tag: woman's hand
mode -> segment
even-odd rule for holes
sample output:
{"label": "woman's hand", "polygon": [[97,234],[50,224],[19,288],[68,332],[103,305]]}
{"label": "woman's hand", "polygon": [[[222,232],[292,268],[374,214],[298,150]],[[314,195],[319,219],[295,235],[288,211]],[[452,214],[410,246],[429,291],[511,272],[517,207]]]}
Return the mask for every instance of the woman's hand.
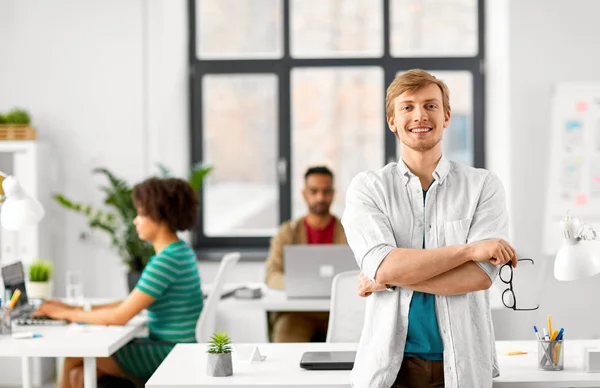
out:
{"label": "woman's hand", "polygon": [[46,302],[39,307],[32,315],[33,317],[42,316],[46,316],[56,320],[65,320],[70,321],[70,318],[73,306],[63,307],[54,303],[50,303]]}
{"label": "woman's hand", "polygon": [[383,291],[387,289],[385,285],[374,282],[369,279],[361,272],[358,277],[358,295],[362,297],[368,297],[374,292]]}
{"label": "woman's hand", "polygon": [[61,307],[67,309],[74,310],[78,308],[76,307],[62,302],[58,300],[49,300],[44,303],[44,304],[55,305],[53,306]]}

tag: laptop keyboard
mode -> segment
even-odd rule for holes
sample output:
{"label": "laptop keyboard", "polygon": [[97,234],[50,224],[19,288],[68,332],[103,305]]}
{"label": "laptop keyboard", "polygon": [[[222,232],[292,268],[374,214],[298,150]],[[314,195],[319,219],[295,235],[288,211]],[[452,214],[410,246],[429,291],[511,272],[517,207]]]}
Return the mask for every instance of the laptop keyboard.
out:
{"label": "laptop keyboard", "polygon": [[33,311],[27,310],[25,311],[21,311],[17,316],[11,317],[14,324],[19,325],[38,325],[55,326],[64,325],[68,323],[67,321],[63,320],[56,320],[46,316],[42,316],[32,317]]}

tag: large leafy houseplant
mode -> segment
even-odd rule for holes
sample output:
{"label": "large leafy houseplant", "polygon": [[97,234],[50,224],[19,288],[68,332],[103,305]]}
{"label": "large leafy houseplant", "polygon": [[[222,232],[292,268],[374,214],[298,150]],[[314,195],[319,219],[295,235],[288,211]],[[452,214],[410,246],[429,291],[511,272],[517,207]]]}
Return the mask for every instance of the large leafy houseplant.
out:
{"label": "large leafy houseplant", "polygon": [[[152,245],[140,239],[137,234],[133,221],[137,213],[132,197],[133,187],[124,180],[118,177],[106,168],[95,168],[92,173],[104,175],[108,181],[108,185],[103,185],[99,188],[105,195],[104,202],[111,210],[98,209],[89,204],[78,203],[61,194],[55,194],[54,198],[63,206],[86,216],[88,220],[88,226],[92,229],[98,229],[107,233],[111,240],[111,244],[125,264],[129,267],[130,272],[140,272],[154,253]],[[192,167],[188,180],[194,190],[199,191],[201,187],[204,177],[210,173],[212,166],[208,166],[198,163]],[[168,177],[172,174],[165,166],[158,165],[161,177]]]}

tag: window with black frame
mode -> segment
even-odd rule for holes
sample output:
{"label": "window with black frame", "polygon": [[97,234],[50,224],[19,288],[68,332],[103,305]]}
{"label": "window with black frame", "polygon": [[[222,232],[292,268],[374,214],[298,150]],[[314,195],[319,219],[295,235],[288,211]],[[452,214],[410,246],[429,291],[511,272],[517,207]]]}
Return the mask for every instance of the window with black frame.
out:
{"label": "window with black frame", "polygon": [[201,212],[195,234],[196,248],[265,248],[281,222],[303,215],[307,211],[301,196],[304,172],[311,165],[326,165],[334,171],[336,194],[332,212],[340,217],[343,211],[345,188],[359,171],[378,168],[400,157],[395,137],[387,128],[384,103],[386,87],[399,72],[419,67],[431,72],[449,85],[452,110],[451,124],[444,134],[444,154],[451,159],[479,167],[484,165],[483,0],[190,0],[190,64],[192,161],[214,165],[214,171],[206,178],[202,192]]}

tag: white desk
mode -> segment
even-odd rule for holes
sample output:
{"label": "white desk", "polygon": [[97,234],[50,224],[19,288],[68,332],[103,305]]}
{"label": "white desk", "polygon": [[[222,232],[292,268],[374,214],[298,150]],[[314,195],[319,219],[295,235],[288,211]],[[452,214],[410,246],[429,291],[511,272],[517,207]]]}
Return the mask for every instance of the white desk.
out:
{"label": "white desk", "polygon": [[[547,388],[570,387],[600,387],[600,373],[587,373],[584,369],[584,347],[600,347],[600,340],[567,340],[564,344],[564,371],[542,371],[537,369],[537,341],[498,341],[497,346],[500,368],[500,377],[494,380],[494,388]],[[527,351],[528,355],[514,356],[503,356],[501,352],[513,350]]]}
{"label": "white desk", "polygon": [[[308,311],[330,311],[330,298],[318,298],[288,299],[284,291],[280,290],[267,288],[264,284],[257,283],[255,284],[245,284],[247,287],[261,287],[263,293],[263,297],[259,299],[240,299],[233,297],[228,298],[221,301],[222,305],[228,308],[245,309],[258,309],[264,311],[291,311],[295,312]],[[229,283],[225,289],[232,289],[240,286],[244,286],[244,284],[235,285]]]}
{"label": "white desk", "polygon": [[[267,312],[274,311],[287,311],[292,312],[315,311],[326,312],[330,310],[330,298],[287,299],[285,292],[281,290],[270,289],[260,283],[254,284],[227,284],[224,290],[230,290],[240,286],[261,287],[263,291],[263,297],[259,299],[238,299],[233,296],[220,301],[217,314],[216,330],[225,331],[229,334],[233,341],[238,343],[249,342],[264,343],[268,342],[268,331]],[[203,286],[204,290],[210,291],[210,286]]]}
{"label": "white desk", "polygon": [[84,387],[89,388],[96,388],[96,357],[108,357],[131,340],[140,332],[144,330],[147,320],[142,317],[136,317],[125,326],[66,325],[53,327],[47,326],[15,326],[12,332],[25,332],[29,331],[40,334],[42,338],[24,339],[15,339],[7,335],[0,335],[0,357],[21,357],[22,363],[23,387],[27,388],[31,387],[29,367],[29,357],[80,357],[84,359]]}
{"label": "white desk", "polygon": [[[180,344],[170,353],[147,383],[146,388],[206,387],[219,388],[225,387],[236,388],[248,386],[276,388],[290,387],[299,388],[349,388],[349,371],[307,371],[299,367],[300,356],[306,351],[333,350],[356,350],[356,344],[298,343],[285,343],[281,344],[257,344],[262,354],[268,357],[261,363],[250,364],[238,362],[234,356],[233,377],[206,377],[206,344]],[[538,371],[537,366],[537,343],[533,341],[499,341],[497,345],[501,376],[494,380],[494,387],[503,388],[540,388],[577,387],[600,387],[600,374],[587,373],[583,371],[583,346],[600,346],[600,341],[565,341],[565,371]],[[529,351],[528,355],[514,356],[503,356],[502,351],[515,350]]]}

